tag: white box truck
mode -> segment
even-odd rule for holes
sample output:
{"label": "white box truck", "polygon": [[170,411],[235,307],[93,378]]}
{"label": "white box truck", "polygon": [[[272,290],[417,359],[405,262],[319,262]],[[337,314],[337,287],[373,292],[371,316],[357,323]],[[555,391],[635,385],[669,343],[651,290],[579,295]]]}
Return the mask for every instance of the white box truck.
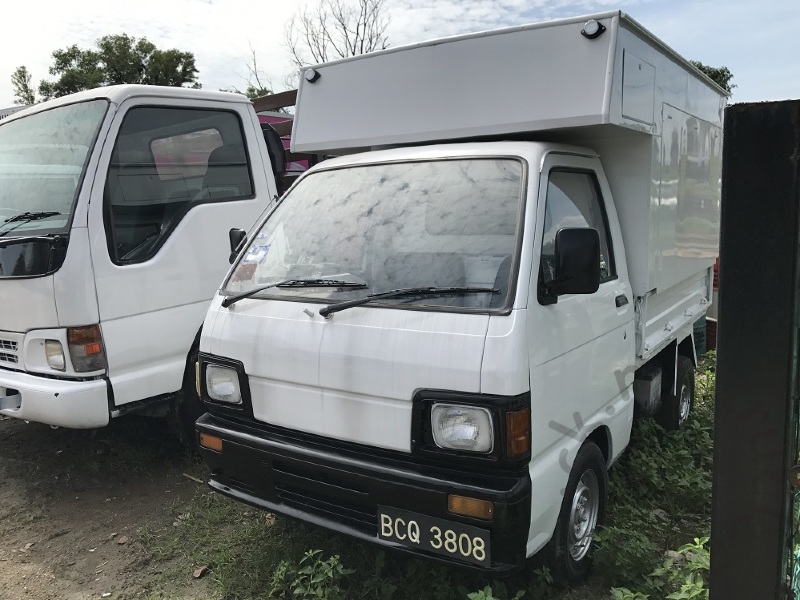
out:
{"label": "white box truck", "polygon": [[[126,85],[85,91],[34,106],[0,120],[0,415],[71,428],[106,426],[110,418],[133,412],[172,416],[179,432],[194,440],[194,421],[201,413],[199,400],[194,396],[194,363],[201,326],[210,301],[229,267],[230,249],[256,221],[278,194],[271,163],[280,171],[283,152],[277,133],[260,124],[249,100],[240,95],[180,88]],[[186,380],[188,396],[180,393]]]}
{"label": "white box truck", "polygon": [[198,383],[208,411],[196,425],[212,489],[247,503],[420,556],[496,571],[514,569],[542,550],[558,576],[576,581],[586,575],[594,530],[604,520],[608,469],[628,445],[636,405],[672,429],[688,418],[694,392],[692,329],[708,305],[718,240],[721,127],[725,95],[721,89],[626,15],[615,12],[437,40],[315,66],[302,72],[291,149],[343,154],[305,173],[257,227],[210,307],[201,333]]}

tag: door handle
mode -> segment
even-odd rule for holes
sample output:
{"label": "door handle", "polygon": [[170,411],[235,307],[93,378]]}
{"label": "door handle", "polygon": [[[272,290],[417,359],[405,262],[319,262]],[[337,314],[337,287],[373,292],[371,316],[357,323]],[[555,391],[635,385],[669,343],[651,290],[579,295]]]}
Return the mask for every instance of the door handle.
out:
{"label": "door handle", "polygon": [[616,307],[619,308],[624,306],[628,304],[630,302],[625,294],[621,294],[621,295],[616,296],[615,301]]}

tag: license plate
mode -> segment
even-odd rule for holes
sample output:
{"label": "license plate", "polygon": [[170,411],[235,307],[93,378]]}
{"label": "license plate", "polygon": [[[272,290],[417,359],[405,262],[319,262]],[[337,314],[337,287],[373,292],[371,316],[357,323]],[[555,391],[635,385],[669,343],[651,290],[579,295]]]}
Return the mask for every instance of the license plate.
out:
{"label": "license plate", "polygon": [[490,566],[490,535],[488,531],[472,526],[389,507],[378,506],[378,538],[398,543],[408,547],[426,551],[483,566]]}

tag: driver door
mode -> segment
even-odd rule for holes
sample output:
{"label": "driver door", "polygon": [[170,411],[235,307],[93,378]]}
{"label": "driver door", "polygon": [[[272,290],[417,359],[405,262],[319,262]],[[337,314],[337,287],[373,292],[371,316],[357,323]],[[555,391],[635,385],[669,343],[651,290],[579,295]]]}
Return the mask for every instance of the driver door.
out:
{"label": "driver door", "polygon": [[138,99],[122,104],[103,150],[89,211],[90,242],[101,325],[108,362],[108,373],[116,406],[177,391],[182,385],[187,357],[202,324],[209,302],[229,267],[229,229],[249,229],[276,191],[263,169],[251,164],[249,148],[260,156],[259,139],[246,103],[202,102],[159,99]]}

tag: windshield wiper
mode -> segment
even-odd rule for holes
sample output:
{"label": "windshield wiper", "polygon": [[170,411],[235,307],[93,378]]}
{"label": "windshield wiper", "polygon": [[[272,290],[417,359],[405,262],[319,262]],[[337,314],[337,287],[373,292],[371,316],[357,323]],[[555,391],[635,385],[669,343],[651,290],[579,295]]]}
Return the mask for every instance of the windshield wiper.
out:
{"label": "windshield wiper", "polygon": [[363,283],[333,279],[318,279],[290,279],[258,287],[242,293],[226,297],[222,303],[222,307],[228,307],[240,300],[254,295],[260,292],[274,287],[287,288],[316,287],[332,287],[354,289],[364,289],[369,287]]}
{"label": "windshield wiper", "polygon": [[3,223],[17,223],[19,224],[4,231],[0,232],[0,237],[7,235],[9,232],[13,231],[25,223],[36,220],[47,218],[59,215],[62,213],[51,211],[47,211],[45,212],[25,212],[11,217],[4,220]]}
{"label": "windshield wiper", "polygon": [[52,211],[41,211],[37,212],[25,212],[13,216],[4,220],[5,223],[9,223],[21,221],[27,222],[56,216],[61,214],[60,212]]}
{"label": "windshield wiper", "polygon": [[[63,234],[47,234],[44,235],[18,236],[0,240],[0,246],[2,246],[33,241],[45,241],[49,242],[58,241],[66,236]],[[4,235],[7,232],[2,232],[0,236]]]}
{"label": "windshield wiper", "polygon": [[362,298],[343,302],[327,306],[320,310],[319,314],[326,318],[333,313],[338,312],[353,307],[363,305],[378,299],[402,297],[407,296],[427,296],[460,295],[478,293],[498,293],[501,291],[496,288],[480,287],[418,287],[414,288],[406,288],[398,289],[372,294]]}

